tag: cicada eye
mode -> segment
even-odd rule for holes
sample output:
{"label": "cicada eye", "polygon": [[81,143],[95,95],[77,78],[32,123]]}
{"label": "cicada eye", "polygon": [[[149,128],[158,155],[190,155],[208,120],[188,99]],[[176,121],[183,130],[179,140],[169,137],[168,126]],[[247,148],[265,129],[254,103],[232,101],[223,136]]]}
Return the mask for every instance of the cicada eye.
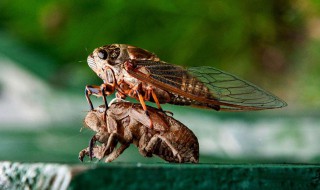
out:
{"label": "cicada eye", "polygon": [[108,55],[108,53],[104,50],[99,50],[98,55],[99,58],[104,60],[107,59]]}

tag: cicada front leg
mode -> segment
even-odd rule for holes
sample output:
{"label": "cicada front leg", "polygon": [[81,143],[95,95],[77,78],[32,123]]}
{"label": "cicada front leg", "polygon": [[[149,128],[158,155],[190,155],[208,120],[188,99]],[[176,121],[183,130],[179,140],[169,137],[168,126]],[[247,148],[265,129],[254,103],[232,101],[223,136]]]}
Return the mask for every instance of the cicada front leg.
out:
{"label": "cicada front leg", "polygon": [[93,157],[93,148],[97,140],[98,139],[96,135],[95,135],[90,139],[89,144],[88,150],[89,148],[88,153],[91,161]]}
{"label": "cicada front leg", "polygon": [[100,86],[94,85],[86,85],[85,90],[85,96],[87,100],[87,101],[89,104],[91,112],[94,108],[91,100],[90,97],[92,94],[96,96],[102,96],[101,89],[100,91]]}
{"label": "cicada front leg", "polygon": [[94,108],[92,102],[90,98],[91,95],[96,95],[94,96],[100,97],[102,96],[105,106],[106,110],[105,108],[104,121],[105,121],[107,109],[108,109],[108,105],[107,101],[106,96],[112,94],[115,90],[115,86],[107,84],[103,84],[99,86],[93,85],[87,85],[85,88],[85,96],[89,104],[91,112]]}
{"label": "cicada front leg", "polygon": [[117,83],[113,72],[110,68],[107,68],[106,72],[107,78],[108,80],[103,82],[106,82],[99,86],[95,85],[87,85],[85,88],[85,96],[89,104],[91,112],[94,108],[92,102],[90,98],[91,95],[94,95],[98,97],[102,96],[105,106],[105,108],[104,121],[106,121],[106,114],[108,107],[106,96],[111,94],[115,91]]}
{"label": "cicada front leg", "polygon": [[84,148],[86,149],[81,150],[79,153],[78,159],[79,159],[82,163],[84,158],[87,154],[88,157],[89,153],[89,148]]}
{"label": "cicada front leg", "polygon": [[89,147],[86,148],[80,151],[79,154],[78,158],[82,163],[83,161],[85,156],[90,156],[88,155],[92,154],[92,158],[98,158],[96,159],[101,160],[104,156],[104,148],[103,144],[102,146],[95,145],[92,150],[92,153],[90,153]]}
{"label": "cicada front leg", "polygon": [[92,95],[99,97],[103,97],[104,102],[106,106],[106,108],[108,108],[107,101],[105,97],[108,95],[112,94],[115,90],[115,87],[113,85],[105,84],[105,83],[99,86],[95,85],[87,85],[85,88],[85,96],[89,104],[90,108],[90,110],[93,110],[94,108],[91,100],[90,97]]}

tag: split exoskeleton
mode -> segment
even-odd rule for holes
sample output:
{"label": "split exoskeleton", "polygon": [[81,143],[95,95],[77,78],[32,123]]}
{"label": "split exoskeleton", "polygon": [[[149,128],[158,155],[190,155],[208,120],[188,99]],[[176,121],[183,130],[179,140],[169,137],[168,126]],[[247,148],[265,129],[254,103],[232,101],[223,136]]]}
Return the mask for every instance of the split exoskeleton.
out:
{"label": "split exoskeleton", "polygon": [[[198,163],[199,155],[199,146],[197,138],[193,133],[193,132],[180,122],[162,112],[161,110],[154,108],[148,106],[149,116],[146,115],[142,106],[141,105],[128,102],[118,102],[113,104],[108,108],[105,120],[103,119],[105,110],[103,105],[93,110],[89,111],[84,120],[85,125],[97,133],[91,139],[89,147],[82,150],[79,154],[79,159],[82,161],[85,155],[89,156],[90,158],[94,157],[100,159],[105,158],[105,162],[110,162],[117,158],[132,143],[136,145],[143,156],[150,157],[156,155],[169,162],[183,163],[186,162]],[[149,128],[150,118],[153,122],[153,129]],[[96,145],[96,142],[100,142],[102,145]]]}

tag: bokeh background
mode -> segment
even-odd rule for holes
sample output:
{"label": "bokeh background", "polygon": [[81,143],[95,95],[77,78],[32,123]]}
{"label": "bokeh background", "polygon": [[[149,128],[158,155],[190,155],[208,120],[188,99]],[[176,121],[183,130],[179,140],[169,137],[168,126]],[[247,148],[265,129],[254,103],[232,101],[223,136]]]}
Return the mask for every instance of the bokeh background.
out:
{"label": "bokeh background", "polygon": [[[174,117],[189,126],[199,138],[201,155],[200,162],[249,163],[316,163],[320,161],[320,128],[319,124],[320,84],[320,0],[272,0],[266,1],[250,0],[238,2],[229,0],[221,1],[206,0],[202,1],[124,1],[54,0],[30,1],[14,0],[0,0],[0,153],[0,160],[62,162],[77,163],[78,152],[87,146],[89,140],[93,133],[87,129],[80,130],[82,126],[82,120],[89,108],[84,96],[84,86],[88,84],[101,84],[101,80],[87,67],[86,58],[94,48],[107,44],[116,43],[132,44],[156,53],[162,60],[187,67],[205,65],[212,66],[236,75],[260,86],[287,101],[289,106],[282,109],[256,112],[236,113],[226,113],[182,107],[166,105],[165,109],[174,111]],[[141,157],[133,146],[116,161],[145,162],[160,162],[158,158],[148,159]],[[102,100],[94,98],[94,105],[102,104]]]}

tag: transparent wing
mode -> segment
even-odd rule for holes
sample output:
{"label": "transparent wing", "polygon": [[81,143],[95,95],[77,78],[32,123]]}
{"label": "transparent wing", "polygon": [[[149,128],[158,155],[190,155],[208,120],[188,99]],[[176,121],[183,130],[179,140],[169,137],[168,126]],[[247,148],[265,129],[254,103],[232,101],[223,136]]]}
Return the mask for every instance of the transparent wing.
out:
{"label": "transparent wing", "polygon": [[221,110],[232,111],[257,110],[280,108],[286,106],[287,104],[279,98],[249,82],[241,79],[233,75],[208,66],[199,67],[195,67],[187,69],[160,61],[159,62],[151,61],[135,61],[133,62],[135,70],[128,70],[129,74],[138,79],[144,82],[150,83],[157,87],[167,91],[192,100],[194,105],[206,105],[207,107],[211,107],[215,105],[219,105]]}
{"label": "transparent wing", "polygon": [[189,68],[188,72],[206,85],[210,90],[218,99],[222,103],[228,103],[248,107],[253,107],[259,109],[269,109],[285,107],[287,104],[282,100],[270,93],[247,81],[241,79],[233,75],[214,68],[212,67],[205,66],[201,67],[197,67]]}

